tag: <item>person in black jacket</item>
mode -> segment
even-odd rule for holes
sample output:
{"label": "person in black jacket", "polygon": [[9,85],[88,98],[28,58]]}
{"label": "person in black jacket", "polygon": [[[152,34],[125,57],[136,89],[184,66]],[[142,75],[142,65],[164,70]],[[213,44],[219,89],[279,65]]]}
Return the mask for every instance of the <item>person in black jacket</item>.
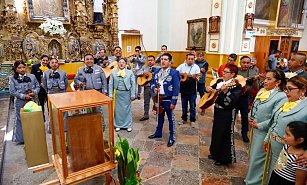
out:
{"label": "person in black jacket", "polygon": [[[47,100],[47,94],[45,89],[43,88],[42,83],[43,72],[49,69],[50,68],[48,64],[49,62],[49,57],[47,55],[43,55],[42,54],[40,63],[38,64],[33,65],[31,70],[31,74],[34,74],[36,78],[39,83],[40,87],[39,93],[38,94],[39,104],[42,108],[43,113],[44,113],[44,107],[45,103]],[[44,120],[45,122],[45,115],[43,114]]]}
{"label": "person in black jacket", "polygon": [[215,102],[214,109],[214,116],[210,148],[210,154],[207,158],[215,160],[215,165],[225,165],[230,164],[236,162],[234,140],[234,136],[235,110],[236,104],[241,94],[242,87],[235,79],[238,72],[238,66],[229,63],[223,71],[223,75],[222,79],[218,79],[214,85],[206,87],[206,92],[212,92],[214,88],[217,90],[218,96]]}

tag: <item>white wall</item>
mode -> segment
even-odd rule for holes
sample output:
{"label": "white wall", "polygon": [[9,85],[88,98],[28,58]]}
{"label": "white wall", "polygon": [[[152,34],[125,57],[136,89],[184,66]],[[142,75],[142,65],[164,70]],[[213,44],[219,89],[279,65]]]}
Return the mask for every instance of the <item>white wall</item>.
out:
{"label": "white wall", "polygon": [[[211,0],[149,0],[145,1],[139,0],[119,0],[118,4],[119,6],[119,30],[135,29],[140,30],[143,35],[143,41],[147,50],[160,50],[160,46],[164,44],[168,45],[168,50],[184,51],[187,45],[187,20],[201,18],[209,18],[211,9]],[[118,39],[121,39],[120,34]]]}
{"label": "white wall", "polygon": [[299,49],[297,50],[302,51],[307,51],[307,20],[306,22],[307,18],[306,17],[305,22],[305,26],[302,37],[299,44]]}
{"label": "white wall", "polygon": [[118,24],[120,32],[119,31],[119,36],[120,44],[121,46],[121,34],[124,32],[120,30],[128,30],[134,29],[140,30],[143,35],[143,39],[144,45],[146,50],[156,50],[157,42],[157,22],[158,24],[157,17],[157,0],[143,1],[145,0],[118,0],[118,6],[119,10],[118,11],[119,20]]}

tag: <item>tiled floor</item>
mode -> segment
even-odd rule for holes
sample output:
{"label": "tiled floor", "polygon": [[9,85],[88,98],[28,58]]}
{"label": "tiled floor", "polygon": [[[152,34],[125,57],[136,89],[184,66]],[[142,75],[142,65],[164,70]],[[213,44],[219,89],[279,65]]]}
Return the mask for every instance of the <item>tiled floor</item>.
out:
{"label": "tiled floor", "polygon": [[[230,184],[235,185],[240,185],[245,183],[243,181],[248,168],[247,157],[247,153],[248,145],[241,140],[240,131],[241,126],[238,123],[235,127],[235,140],[237,163],[227,166],[216,166],[212,160],[208,159],[209,149],[211,136],[212,120],[213,113],[211,107],[204,116],[197,115],[197,128],[192,128],[189,123],[182,125],[176,125],[176,141],[174,146],[170,148],[166,146],[168,138],[168,124],[165,124],[163,130],[163,137],[159,139],[148,139],[148,136],[155,131],[156,123],[155,115],[151,115],[149,120],[143,122],[137,121],[142,117],[143,111],[143,99],[134,101],[132,106],[133,110],[133,132],[128,132],[123,130],[119,132],[120,136],[127,138],[132,146],[139,148],[141,160],[140,173],[141,171],[142,184],[147,185],[161,185],[165,184],[184,185],[226,185]],[[4,184],[35,184],[49,180],[56,178],[55,171],[48,171],[39,176],[31,174],[27,168],[24,158],[24,154],[21,146],[15,146],[8,141],[8,148],[7,152],[16,153],[16,157],[6,157],[4,172]],[[175,112],[175,118],[177,122],[181,121],[181,103],[179,99]],[[101,178],[84,184],[96,184],[101,183]],[[48,134],[49,146],[51,138]],[[11,164],[8,160],[16,162]],[[53,153],[51,147],[49,153]]]}

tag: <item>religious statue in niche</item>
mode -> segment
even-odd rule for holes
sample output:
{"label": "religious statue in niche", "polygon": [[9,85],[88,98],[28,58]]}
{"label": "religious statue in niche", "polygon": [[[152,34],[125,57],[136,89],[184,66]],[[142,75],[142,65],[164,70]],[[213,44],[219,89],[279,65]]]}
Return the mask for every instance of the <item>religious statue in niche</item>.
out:
{"label": "religious statue in niche", "polygon": [[209,18],[209,33],[219,33],[220,31],[220,16],[213,16]]}
{"label": "religious statue in niche", "polygon": [[254,16],[254,14],[252,13],[246,13],[245,16],[245,29],[249,31],[253,30]]}
{"label": "religious statue in niche", "polygon": [[94,48],[94,53],[96,54],[100,52],[102,50],[100,49],[105,49],[106,48],[104,44],[103,44],[101,40],[97,40],[94,45],[93,50]]}
{"label": "religious statue in niche", "polygon": [[49,54],[51,58],[57,58],[57,59],[62,57],[61,54],[61,45],[58,41],[53,39],[49,44],[48,47]]}
{"label": "religious statue in niche", "polygon": [[38,50],[37,44],[35,39],[31,36],[30,36],[26,37],[26,38],[23,44],[23,49],[27,58],[32,58],[32,56],[36,54]]}
{"label": "religious statue in niche", "polygon": [[72,37],[71,36],[69,43],[69,52],[71,56],[72,54],[73,59],[76,60],[79,58],[80,52],[80,46],[79,42],[76,38]]}

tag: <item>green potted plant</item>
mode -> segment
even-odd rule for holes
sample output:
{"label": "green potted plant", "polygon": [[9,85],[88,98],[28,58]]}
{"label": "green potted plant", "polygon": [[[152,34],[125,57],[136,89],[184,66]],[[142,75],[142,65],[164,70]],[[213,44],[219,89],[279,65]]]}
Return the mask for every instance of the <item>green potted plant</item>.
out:
{"label": "green potted plant", "polygon": [[115,157],[118,163],[118,177],[120,185],[136,185],[140,183],[141,179],[139,175],[139,165],[140,163],[139,152],[137,148],[130,148],[128,140],[124,138],[122,139],[119,135],[119,139],[116,143],[114,147],[115,155]]}

